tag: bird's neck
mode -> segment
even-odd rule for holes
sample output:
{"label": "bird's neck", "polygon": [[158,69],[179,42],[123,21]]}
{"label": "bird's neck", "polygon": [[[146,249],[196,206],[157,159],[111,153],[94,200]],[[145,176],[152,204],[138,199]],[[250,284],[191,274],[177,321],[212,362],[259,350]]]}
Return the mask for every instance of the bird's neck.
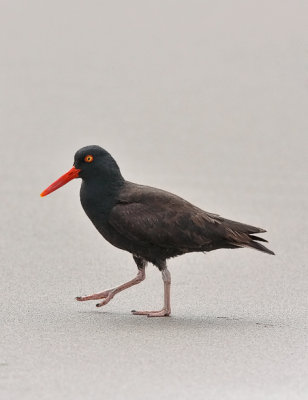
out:
{"label": "bird's neck", "polygon": [[84,209],[88,216],[92,219],[91,216],[99,214],[102,215],[107,215],[110,211],[117,201],[118,195],[125,182],[124,178],[122,176],[115,179],[110,179],[95,177],[97,178],[83,180],[81,185],[80,196],[81,202]]}

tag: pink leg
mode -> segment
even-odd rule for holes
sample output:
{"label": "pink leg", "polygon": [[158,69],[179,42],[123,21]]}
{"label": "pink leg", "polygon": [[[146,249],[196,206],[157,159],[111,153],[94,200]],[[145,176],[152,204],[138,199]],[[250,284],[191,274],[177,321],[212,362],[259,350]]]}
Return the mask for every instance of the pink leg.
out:
{"label": "pink leg", "polygon": [[158,311],[137,311],[133,310],[132,313],[135,315],[146,315],[149,317],[162,317],[169,316],[171,313],[170,296],[171,280],[171,276],[169,271],[166,266],[162,271],[162,276],[164,284],[164,305],[162,309]]}
{"label": "pink leg", "polygon": [[145,268],[143,268],[139,270],[137,275],[134,279],[114,288],[109,289],[99,293],[87,296],[82,296],[76,297],[77,302],[78,301],[82,301],[93,300],[103,299],[105,300],[101,302],[97,304],[96,303],[96,307],[100,307],[105,305],[118,293],[130,287],[140,283],[141,282],[145,279]]}

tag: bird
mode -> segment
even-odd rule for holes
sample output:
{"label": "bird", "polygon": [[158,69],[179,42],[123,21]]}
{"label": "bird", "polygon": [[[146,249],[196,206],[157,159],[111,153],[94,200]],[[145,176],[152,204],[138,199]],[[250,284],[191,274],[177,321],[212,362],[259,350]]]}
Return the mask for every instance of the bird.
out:
{"label": "bird", "polygon": [[146,278],[145,269],[148,263],[152,263],[161,272],[164,288],[164,298],[162,310],[142,311],[132,310],[133,315],[145,315],[149,317],[163,317],[170,316],[171,312],[170,290],[171,286],[171,275],[167,265],[167,259],[188,253],[197,252],[205,253],[219,249],[251,248],[274,256],[275,253],[260,243],[268,241],[256,235],[267,231],[263,229],[224,218],[217,214],[205,211],[182,198],[165,190],[138,184],[125,180],[116,161],[109,152],[97,145],[90,145],[80,149],[75,153],[73,167],[44,190],[41,194],[42,198],[75,178],[81,178],[80,199],[84,211],[100,234],[115,247],[131,253],[137,267],[137,275],[132,279],[122,284],[92,295],[75,297],[77,301],[102,300],[95,306],[102,307],[109,303],[116,294],[142,282]]}

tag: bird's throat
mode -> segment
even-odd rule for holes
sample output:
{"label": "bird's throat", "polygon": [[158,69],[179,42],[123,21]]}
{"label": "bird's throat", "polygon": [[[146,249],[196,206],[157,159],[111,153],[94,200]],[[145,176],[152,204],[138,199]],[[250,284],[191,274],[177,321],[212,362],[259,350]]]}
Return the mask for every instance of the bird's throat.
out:
{"label": "bird's throat", "polygon": [[124,182],[120,181],[114,182],[100,182],[96,180],[83,180],[80,191],[80,198],[82,206],[84,210],[91,220],[93,221],[93,218],[97,218],[106,217],[117,202],[119,193]]}

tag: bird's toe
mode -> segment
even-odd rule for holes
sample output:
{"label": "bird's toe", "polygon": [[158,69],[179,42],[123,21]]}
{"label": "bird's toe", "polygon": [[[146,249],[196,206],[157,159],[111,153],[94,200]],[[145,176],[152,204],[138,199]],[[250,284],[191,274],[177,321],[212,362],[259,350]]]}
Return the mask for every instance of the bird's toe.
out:
{"label": "bird's toe", "polygon": [[131,311],[133,315],[145,315],[149,317],[158,317],[169,316],[171,312],[170,311],[166,309],[161,309],[163,310],[155,311],[139,311],[133,310]]}
{"label": "bird's toe", "polygon": [[163,310],[152,312],[147,314],[147,317],[166,317],[170,316],[170,310],[165,309],[161,309]]}
{"label": "bird's toe", "polygon": [[96,304],[96,307],[101,307],[109,303],[109,302],[113,297],[113,295],[109,295],[109,296],[105,298],[102,302]]}
{"label": "bird's toe", "polygon": [[101,302],[96,304],[96,307],[101,307],[107,304],[109,302],[107,301],[103,301]]}
{"label": "bird's toe", "polygon": [[151,312],[149,311],[139,311],[133,310],[130,312],[134,315],[147,315]]}

